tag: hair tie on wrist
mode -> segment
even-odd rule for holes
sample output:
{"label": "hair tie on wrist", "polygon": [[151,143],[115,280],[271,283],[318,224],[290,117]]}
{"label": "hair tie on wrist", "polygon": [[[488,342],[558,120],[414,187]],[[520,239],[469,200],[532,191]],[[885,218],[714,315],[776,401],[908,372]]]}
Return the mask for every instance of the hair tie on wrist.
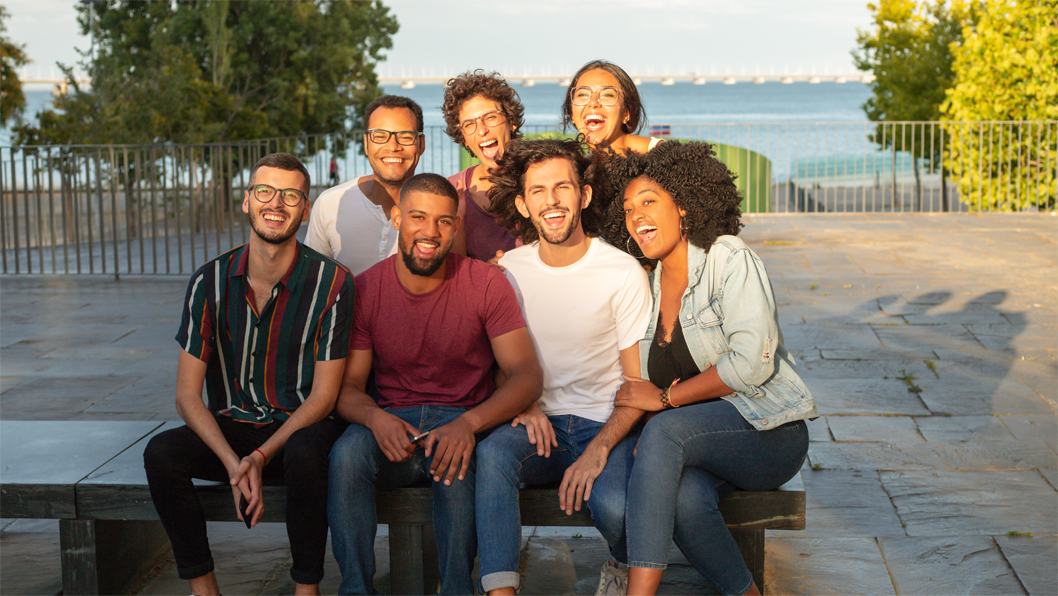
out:
{"label": "hair tie on wrist", "polygon": [[254,452],[260,453],[262,456],[263,461],[266,465],[268,463],[268,459],[264,453],[259,449],[254,448]]}

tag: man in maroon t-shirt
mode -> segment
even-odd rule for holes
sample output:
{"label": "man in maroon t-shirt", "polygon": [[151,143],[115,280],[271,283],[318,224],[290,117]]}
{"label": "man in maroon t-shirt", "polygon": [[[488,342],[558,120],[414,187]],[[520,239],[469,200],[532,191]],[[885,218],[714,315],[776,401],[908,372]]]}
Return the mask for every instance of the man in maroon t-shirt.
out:
{"label": "man in maroon t-shirt", "polygon": [[[441,176],[421,173],[404,183],[392,221],[398,232],[399,253],[357,275],[351,347],[336,411],[352,423],[331,451],[328,508],[333,550],[343,576],[340,594],[369,594],[374,593],[375,486],[399,487],[431,477],[441,576],[441,594],[474,594],[471,571],[476,550],[473,457],[477,434],[510,419],[540,398],[543,375],[514,291],[503,273],[494,266],[449,252],[460,224],[455,188]],[[496,365],[508,377],[501,388],[494,387]],[[374,372],[374,398],[365,393],[368,376]]]}

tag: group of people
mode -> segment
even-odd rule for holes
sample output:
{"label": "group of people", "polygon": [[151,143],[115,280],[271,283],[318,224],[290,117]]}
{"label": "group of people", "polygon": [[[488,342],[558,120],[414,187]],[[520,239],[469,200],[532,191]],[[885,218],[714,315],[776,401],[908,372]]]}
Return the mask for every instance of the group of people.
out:
{"label": "group of people", "polygon": [[[371,595],[374,591],[375,490],[426,481],[432,488],[442,594],[514,594],[519,587],[519,487],[560,481],[558,506],[568,514],[585,506],[611,549],[600,575],[599,594],[655,594],[673,541],[706,578],[727,594],[759,593],[717,508],[731,489],[774,489],[798,473],[808,449],[806,420],[819,415],[782,338],[771,285],[761,260],[739,237],[741,200],[732,175],[706,143],[659,142],[636,134],[646,116],[635,85],[622,68],[595,60],[575,74],[563,105],[563,120],[579,132],[577,140],[520,139],[523,109],[515,92],[496,73],[468,72],[449,81],[442,106],[449,136],[481,162],[448,178],[414,172],[425,147],[421,108],[408,98],[384,95],[366,107],[364,145],[373,173],[326,190],[309,209],[309,173],[293,155],[268,154],[254,166],[242,206],[253,229],[249,242],[204,264],[189,281],[180,328],[176,404],[186,426],[155,435],[143,453],[151,494],[173,546],[178,572],[196,594],[219,594],[194,477],[230,482],[237,515],[252,527],[263,514],[262,483],[287,487],[286,519],[297,594],[316,594],[323,574],[328,528],[342,577],[340,593]],[[309,221],[306,245],[294,237],[304,221]],[[475,555],[480,561],[480,584],[471,578]]]}

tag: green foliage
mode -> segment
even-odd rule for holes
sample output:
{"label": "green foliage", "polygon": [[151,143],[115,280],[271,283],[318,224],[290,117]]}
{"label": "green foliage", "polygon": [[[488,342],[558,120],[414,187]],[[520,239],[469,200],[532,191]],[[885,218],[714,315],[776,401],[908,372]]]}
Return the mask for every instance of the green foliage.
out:
{"label": "green foliage", "polygon": [[[954,84],[941,108],[951,140],[950,149],[944,157],[946,167],[953,173],[960,190],[960,198],[973,209],[1016,211],[1035,206],[1044,209],[1054,209],[1056,204],[1056,165],[1058,161],[1058,137],[1054,123],[1036,124],[1010,121],[1058,120],[1058,4],[1057,0],[984,0],[977,12],[976,22],[964,25],[961,45],[953,47]],[[958,122],[976,122],[969,126]]]}
{"label": "green foliage", "polygon": [[[380,0],[353,2],[340,0],[245,2],[222,0],[179,0],[171,3],[136,0],[109,0],[95,7],[96,56],[85,65],[93,80],[90,92],[76,87],[71,94],[55,100],[55,109],[41,113],[37,125],[17,128],[19,144],[110,143],[209,143],[307,134],[347,132],[359,128],[362,109],[380,93],[374,68],[399,25]],[[80,24],[87,35],[92,28],[90,8],[80,4]]]}
{"label": "green foliage", "polygon": [[0,4],[0,126],[6,125],[8,121],[21,115],[26,105],[25,97],[18,76],[17,69],[30,61],[22,46],[11,42],[4,34],[6,30],[5,19],[9,16],[5,7]]}

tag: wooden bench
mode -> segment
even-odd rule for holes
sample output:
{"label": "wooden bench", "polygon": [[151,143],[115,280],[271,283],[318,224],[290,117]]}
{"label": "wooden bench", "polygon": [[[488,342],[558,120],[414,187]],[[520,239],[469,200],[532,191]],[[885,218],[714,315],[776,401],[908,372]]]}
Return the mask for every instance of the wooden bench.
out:
{"label": "wooden bench", "polygon": [[[30,422],[0,421],[3,459],[0,477],[0,516],[7,518],[59,519],[63,594],[125,594],[170,548],[151,500],[142,466],[142,451],[151,435],[178,423],[140,422]],[[433,594],[438,584],[437,550],[432,527],[432,499],[429,487],[413,487],[377,493],[378,522],[390,525],[390,586],[393,594]],[[764,529],[803,529],[805,525],[805,494],[799,475],[778,490],[765,492],[734,492],[721,502],[721,511],[758,586],[763,589]],[[523,489],[520,504],[523,526],[592,526],[586,509],[568,517],[557,508],[557,490],[553,487]],[[197,488],[208,521],[236,521],[229,488],[223,484],[203,483]],[[262,522],[284,522],[285,488],[265,487],[266,510]]]}

